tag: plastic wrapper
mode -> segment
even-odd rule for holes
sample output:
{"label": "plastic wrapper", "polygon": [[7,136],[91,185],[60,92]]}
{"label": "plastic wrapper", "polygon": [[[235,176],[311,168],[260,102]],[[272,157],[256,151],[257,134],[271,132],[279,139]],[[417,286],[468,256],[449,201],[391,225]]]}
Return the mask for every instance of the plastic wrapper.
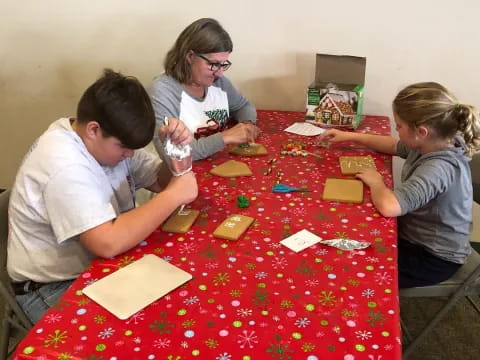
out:
{"label": "plastic wrapper", "polygon": [[352,250],[363,249],[368,247],[372,244],[371,243],[366,241],[361,241],[348,239],[338,238],[339,239],[323,240],[319,243],[323,244],[337,248],[343,250]]}
{"label": "plastic wrapper", "polygon": [[169,137],[165,143],[164,149],[165,159],[170,170],[173,176],[180,176],[188,172],[192,169],[191,145],[176,145],[171,142]]}
{"label": "plastic wrapper", "polygon": [[[164,147],[164,158],[173,176],[180,176],[188,172],[192,169],[192,164],[191,145],[184,145],[172,144],[170,137],[168,135],[163,145]],[[168,120],[165,118],[165,124],[168,124]]]}

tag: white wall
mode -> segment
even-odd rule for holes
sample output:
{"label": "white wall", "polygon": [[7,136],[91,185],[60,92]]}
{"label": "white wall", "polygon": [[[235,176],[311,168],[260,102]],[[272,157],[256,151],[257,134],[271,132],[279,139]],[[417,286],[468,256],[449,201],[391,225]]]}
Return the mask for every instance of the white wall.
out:
{"label": "white wall", "polygon": [[78,1],[66,0],[0,0],[1,19],[0,24],[0,145],[1,160],[0,187],[11,187],[16,169],[27,148],[49,123],[61,116],[74,114],[77,101],[82,92],[107,66],[137,76],[147,85],[153,76],[161,72],[163,57],[181,30],[194,19],[208,16],[217,18],[229,32],[234,42],[233,65],[228,75],[237,87],[261,109],[304,110],[305,89],[313,77],[315,52],[367,56],[367,67],[365,109],[367,113],[390,115],[390,102],[398,90],[408,83],[426,80],[436,80],[447,86],[464,102],[480,105],[480,74],[478,70],[480,29],[478,21],[480,2],[473,0],[442,1],[424,0],[307,1],[253,0],[230,1],[226,0],[177,1],[119,0]]}

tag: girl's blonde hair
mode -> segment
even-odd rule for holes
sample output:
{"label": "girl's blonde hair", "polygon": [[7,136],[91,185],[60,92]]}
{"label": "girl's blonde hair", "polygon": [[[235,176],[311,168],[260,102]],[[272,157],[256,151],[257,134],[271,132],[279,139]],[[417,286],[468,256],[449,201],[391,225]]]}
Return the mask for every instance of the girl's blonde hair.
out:
{"label": "girl's blonde hair", "polygon": [[463,137],[468,148],[467,153],[471,155],[480,149],[480,120],[478,112],[476,108],[470,105],[460,104],[453,94],[440,84],[433,82],[425,82],[411,85],[400,91],[393,101],[393,109],[396,114],[413,129],[421,125],[427,126],[435,132],[437,136],[443,139],[450,139],[458,134]]}
{"label": "girl's blonde hair", "polygon": [[187,60],[187,55],[190,50],[197,54],[205,54],[221,52],[232,52],[233,48],[233,44],[229,35],[219,23],[217,20],[210,18],[203,18],[197,20],[185,28],[179,36],[173,46],[167,54],[164,63],[165,73],[183,84],[191,80],[191,67]]}

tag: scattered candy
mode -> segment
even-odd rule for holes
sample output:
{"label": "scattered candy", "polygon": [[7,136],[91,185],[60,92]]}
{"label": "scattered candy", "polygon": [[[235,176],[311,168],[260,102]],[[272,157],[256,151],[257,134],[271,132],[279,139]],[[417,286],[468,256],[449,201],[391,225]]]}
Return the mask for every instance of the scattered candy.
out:
{"label": "scattered candy", "polygon": [[249,201],[247,197],[242,195],[239,195],[237,198],[237,206],[241,208],[248,208],[249,206]]}

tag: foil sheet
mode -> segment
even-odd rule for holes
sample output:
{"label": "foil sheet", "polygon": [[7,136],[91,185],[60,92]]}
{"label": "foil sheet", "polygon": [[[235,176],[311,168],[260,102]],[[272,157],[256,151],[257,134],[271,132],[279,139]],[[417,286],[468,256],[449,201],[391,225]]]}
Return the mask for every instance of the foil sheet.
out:
{"label": "foil sheet", "polygon": [[323,244],[337,248],[343,250],[352,250],[363,249],[368,247],[372,244],[371,243],[366,241],[360,241],[349,239],[337,238],[339,239],[323,240],[319,243]]}

